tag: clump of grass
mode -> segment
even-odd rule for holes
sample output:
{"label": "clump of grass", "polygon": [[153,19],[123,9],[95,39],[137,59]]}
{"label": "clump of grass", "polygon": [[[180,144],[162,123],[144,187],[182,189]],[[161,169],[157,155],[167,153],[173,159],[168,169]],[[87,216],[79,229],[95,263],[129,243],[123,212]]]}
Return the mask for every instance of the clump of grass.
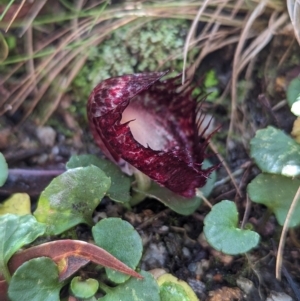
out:
{"label": "clump of grass", "polygon": [[[18,4],[14,1],[10,1],[11,7],[4,14],[5,18],[0,22],[0,28],[19,33],[22,37],[17,44],[18,49],[25,49],[16,56],[9,56],[2,64],[2,76],[0,80],[0,84],[5,92],[1,95],[0,106],[0,115],[8,112],[12,114],[22,108],[22,121],[29,117],[41,102],[44,112],[36,121],[40,124],[44,124],[59,105],[62,98],[68,91],[72,83],[91,56],[90,49],[100,49],[100,44],[107,45],[113,43],[111,38],[118,35],[117,30],[133,32],[137,25],[149,26],[151,20],[182,19],[183,24],[193,21],[185,46],[170,43],[171,52],[170,60],[175,60],[174,65],[179,66],[183,64],[183,58],[189,58],[186,60],[188,68],[187,76],[191,77],[206,56],[210,53],[227,45],[236,44],[236,49],[233,60],[233,71],[231,83],[231,88],[227,88],[224,95],[231,90],[232,104],[232,122],[234,121],[237,108],[237,102],[236,83],[242,70],[246,68],[251,69],[252,61],[263,47],[270,41],[274,33],[280,33],[280,29],[290,24],[283,1],[221,1],[205,0],[194,2],[184,1],[168,3],[160,2],[144,2],[136,4],[121,3],[117,5],[109,5],[107,1],[78,1],[75,7],[66,1],[37,1],[32,4],[24,3]],[[129,59],[134,67],[127,67],[131,64],[124,64],[122,72],[149,70],[166,67],[164,59],[159,62],[155,59],[150,60],[149,47],[143,49],[143,40],[135,35],[130,37],[127,45],[132,45],[129,53],[134,51],[134,47],[140,48],[143,52],[144,57],[134,56]],[[160,48],[165,49],[163,44],[168,41],[166,32],[157,32],[152,39],[159,38]],[[106,66],[102,59],[103,73],[107,77],[119,72]],[[121,43],[115,47],[121,57],[125,46]],[[149,61],[141,60],[148,55]],[[202,27],[198,34],[196,29]],[[15,11],[10,11],[13,6]],[[56,11],[51,11],[54,6]],[[98,73],[94,69],[93,74]]]}

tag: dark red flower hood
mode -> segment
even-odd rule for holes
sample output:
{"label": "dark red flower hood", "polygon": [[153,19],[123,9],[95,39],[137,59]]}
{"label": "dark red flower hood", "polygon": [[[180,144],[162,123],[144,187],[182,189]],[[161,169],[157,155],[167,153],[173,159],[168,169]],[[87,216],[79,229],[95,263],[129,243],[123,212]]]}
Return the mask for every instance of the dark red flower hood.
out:
{"label": "dark red flower hood", "polygon": [[155,72],[126,75],[105,80],[96,86],[89,98],[87,108],[89,124],[93,135],[96,142],[106,156],[121,166],[124,171],[133,166],[154,180],[172,191],[185,197],[195,197],[195,190],[205,184],[208,177],[214,168],[205,170],[201,168],[205,155],[208,139],[203,137],[203,132],[199,135],[199,129],[203,119],[199,115],[199,103],[191,97],[191,86],[183,89],[179,82],[179,77],[158,81],[168,72]]}

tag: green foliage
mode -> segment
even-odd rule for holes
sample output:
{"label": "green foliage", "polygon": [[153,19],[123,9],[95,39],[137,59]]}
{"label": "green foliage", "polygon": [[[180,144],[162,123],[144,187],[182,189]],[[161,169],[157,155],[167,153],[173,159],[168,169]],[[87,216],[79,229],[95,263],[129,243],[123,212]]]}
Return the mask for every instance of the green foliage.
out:
{"label": "green foliage", "polygon": [[0,187],[3,186],[7,179],[8,175],[8,166],[4,157],[2,153],[0,151]]}
{"label": "green foliage", "polygon": [[10,214],[6,214],[0,217],[0,270],[3,274],[8,283],[10,279],[10,275],[7,268],[7,264],[12,255],[22,247],[27,244],[31,243],[38,237],[44,234],[45,230],[45,225],[38,223],[34,217],[30,215],[21,216]]}
{"label": "green foliage", "polygon": [[[280,130],[270,126],[258,131],[250,143],[251,147],[251,155],[259,167],[264,173],[258,176],[248,185],[247,189],[251,200],[257,203],[263,204],[269,208],[275,215],[280,225],[284,224],[289,208],[298,188],[300,184],[300,180],[297,178],[300,174],[300,146],[297,142]],[[300,205],[298,205],[289,223],[289,227],[294,227],[300,224]]]}
{"label": "green foliage", "polygon": [[80,167],[86,167],[92,165],[96,166],[102,170],[105,174],[111,178],[111,185],[109,189],[106,194],[114,201],[124,203],[129,202],[130,198],[130,191],[131,183],[130,178],[125,175],[121,170],[121,169],[111,162],[105,159],[102,159],[93,155],[84,154],[86,155],[72,156],[65,166],[69,169]]}
{"label": "green foliage", "polygon": [[288,103],[291,108],[292,114],[293,112],[296,116],[300,116],[300,78],[298,77],[296,77],[290,82],[287,88],[287,92],[286,94]]}
{"label": "green foliage", "polygon": [[138,280],[134,278],[130,278],[129,280],[124,283],[105,291],[108,293],[103,297],[98,300],[101,301],[114,301],[118,300],[127,301],[160,301],[159,292],[159,288],[157,283],[151,274],[141,270],[141,275],[145,278],[142,280]]}
{"label": "green foliage", "polygon": [[[260,174],[249,184],[247,188],[249,196],[253,202],[259,203],[264,205],[268,207],[275,215],[280,225],[284,224],[288,211],[291,205],[293,199],[300,185],[300,179],[292,178],[284,177],[286,176],[267,174]],[[299,201],[296,207],[289,222],[289,227],[294,227],[300,225],[300,204]]]}
{"label": "green foliage", "polygon": [[250,148],[251,156],[255,161],[255,162],[262,171],[268,173],[280,174],[286,176],[292,177],[300,175],[300,146],[297,142],[287,135],[282,131],[270,126],[267,127],[267,128],[257,131],[255,137],[250,141],[251,150]]}
{"label": "green foliage", "polygon": [[86,223],[92,226],[92,214],[110,187],[111,180],[105,174],[102,170],[95,166],[88,166],[71,169],[52,180],[48,187],[42,192],[39,199],[37,208],[34,214],[38,221],[47,224],[47,234],[59,234],[80,223]]}
{"label": "green foliage", "polygon": [[[118,218],[109,218],[101,221],[96,224],[92,229],[93,236],[96,244],[110,253],[123,262],[128,266],[135,269],[141,258],[142,254],[143,247],[141,239],[139,235],[135,229],[129,223]],[[113,270],[106,267],[106,272],[109,279],[116,283],[122,283],[128,280],[129,276]]]}
{"label": "green foliage", "polygon": [[213,246],[215,249],[227,254],[233,255],[240,254],[247,252],[258,245],[259,241],[259,235],[255,232],[248,230],[244,230],[237,228],[238,224],[238,214],[236,206],[232,201],[225,200],[215,205],[214,205],[210,213],[205,217],[204,222],[204,233],[209,244]]}
{"label": "green foliage", "polygon": [[[206,183],[203,187],[199,188],[199,189],[204,197],[208,197],[211,193],[213,191],[214,185],[217,179],[217,175],[216,171],[213,171],[210,175],[206,182]],[[206,158],[203,162],[202,167],[203,169],[207,169],[213,166]]]}
{"label": "green foliage", "polygon": [[123,26],[115,31],[103,42],[99,46],[91,47],[89,57],[85,65],[74,80],[73,88],[75,96],[79,102],[83,102],[82,106],[84,106],[89,95],[93,88],[100,82],[110,77],[139,72],[154,71],[158,69],[170,69],[181,73],[182,65],[182,50],[184,46],[185,38],[189,29],[189,24],[186,20],[174,19],[162,19],[160,20],[153,20],[143,24],[133,23]]}
{"label": "green foliage", "polygon": [[[192,198],[186,198],[175,193],[166,188],[159,185],[153,181],[151,182],[151,186],[147,189],[143,191],[136,188],[134,190],[148,197],[156,199],[174,211],[182,215],[189,215],[195,212],[202,203],[203,199],[201,198],[201,194],[207,198],[212,191],[214,184],[216,180],[216,172],[214,171],[207,180],[206,186],[200,188],[201,192],[202,193]],[[212,166],[212,165],[208,160],[204,160],[203,164],[203,168],[206,169]]]}
{"label": "green foliage", "polygon": [[218,86],[219,82],[217,78],[216,72],[214,69],[210,69],[205,75],[204,82],[204,86],[207,94],[206,100],[211,101],[215,101],[219,94],[219,90],[217,86]]}
{"label": "green foliage", "polygon": [[198,301],[197,297],[189,285],[185,282],[181,280],[178,280],[177,278],[170,274],[164,274],[158,278],[158,283],[160,287],[160,300],[163,301]]}
{"label": "green foliage", "polygon": [[196,196],[192,198],[186,198],[175,193],[166,188],[161,186],[154,182],[152,182],[150,188],[146,191],[141,191],[137,190],[145,195],[145,196],[153,198],[158,200],[171,209],[176,212],[183,215],[189,215],[195,212],[196,209],[201,205],[202,201],[201,197]]}
{"label": "green foliage", "polygon": [[60,300],[59,296],[60,290],[63,286],[63,283],[60,283],[58,279],[58,269],[55,263],[50,259],[46,257],[41,257],[39,258],[31,259],[19,267],[13,275],[9,288],[8,293],[9,296],[12,301],[28,300],[33,301],[58,301]]}
{"label": "green foliage", "polygon": [[17,193],[13,194],[7,199],[2,203],[0,203],[0,215],[3,215],[9,213],[18,215],[22,215],[31,214],[31,204],[29,195],[25,193]]}
{"label": "green foliage", "polygon": [[73,278],[70,285],[70,288],[72,292],[77,298],[86,299],[93,297],[96,293],[98,291],[99,285],[98,281],[95,279],[90,278],[88,279],[82,279],[82,278],[78,276]]}

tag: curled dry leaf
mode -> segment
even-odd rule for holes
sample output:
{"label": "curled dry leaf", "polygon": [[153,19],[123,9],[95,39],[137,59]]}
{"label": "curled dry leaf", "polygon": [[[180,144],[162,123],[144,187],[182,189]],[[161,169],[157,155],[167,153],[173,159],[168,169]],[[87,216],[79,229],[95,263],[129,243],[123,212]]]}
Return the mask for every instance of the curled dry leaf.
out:
{"label": "curled dry leaf", "polygon": [[125,172],[130,173],[135,168],[148,176],[161,185],[176,193],[189,198],[195,196],[195,189],[204,186],[207,178],[215,168],[201,169],[209,137],[204,136],[206,128],[199,134],[199,129],[204,118],[200,112],[201,103],[190,96],[194,87],[189,86],[181,87],[179,83],[179,77],[159,81],[168,72],[155,72],[126,75],[108,79],[100,83],[92,92],[88,101],[87,110],[90,127],[95,140],[105,155],[120,166]]}
{"label": "curled dry leaf", "polygon": [[61,282],[73,274],[80,268],[85,265],[90,261],[96,264],[113,269],[128,275],[141,279],[143,278],[142,276],[127,266],[105,250],[95,245],[77,240],[60,240],[42,244],[25,250],[15,254],[9,262],[9,268],[12,274],[20,265],[31,259],[44,256],[49,257],[58,265],[59,271],[59,279]]}

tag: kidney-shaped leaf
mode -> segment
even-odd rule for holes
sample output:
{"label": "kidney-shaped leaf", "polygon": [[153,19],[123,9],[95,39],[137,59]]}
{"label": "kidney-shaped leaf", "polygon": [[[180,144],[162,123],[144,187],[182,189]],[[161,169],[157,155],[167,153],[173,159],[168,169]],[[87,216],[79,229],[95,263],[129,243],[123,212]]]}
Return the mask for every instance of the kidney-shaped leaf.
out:
{"label": "kidney-shaped leaf", "polygon": [[198,299],[191,287],[184,281],[180,280],[172,275],[170,274],[165,274],[161,276],[160,276],[157,281],[159,285],[160,289],[160,300],[163,301],[198,301]]}
{"label": "kidney-shaped leaf", "polygon": [[30,198],[28,194],[26,193],[15,193],[12,195],[1,204],[0,205],[0,215],[3,215],[9,213],[19,215],[24,215],[31,214],[31,207]]}
{"label": "kidney-shaped leaf", "polygon": [[240,254],[244,253],[257,246],[259,242],[259,236],[256,232],[248,230],[244,230],[237,228],[238,224],[238,214],[236,206],[232,201],[225,200],[213,206],[211,212],[205,217],[204,222],[204,233],[208,242],[212,246],[217,250],[227,254],[233,255]]}
{"label": "kidney-shaped leaf", "polygon": [[151,274],[141,270],[141,274],[144,278],[143,280],[139,280],[135,278],[131,278],[126,282],[115,287],[109,290],[104,297],[99,299],[99,301],[114,301],[118,300],[127,301],[160,301],[159,288],[157,283]]}
{"label": "kidney-shaped leaf", "polygon": [[84,167],[88,166],[93,165],[98,167],[105,172],[105,174],[111,178],[111,185],[108,191],[107,190],[107,195],[113,200],[117,202],[129,202],[130,198],[130,191],[131,183],[130,178],[125,175],[121,170],[121,169],[111,162],[107,160],[99,158],[93,155],[84,154],[86,155],[72,156],[65,166],[69,169],[79,167]]}
{"label": "kidney-shaped leaf", "polygon": [[28,300],[33,301],[60,301],[59,295],[61,287],[62,289],[63,284],[58,281],[58,269],[55,263],[50,259],[46,257],[41,257],[30,260],[26,262],[16,270],[12,277],[9,287],[8,294],[12,301]]}
{"label": "kidney-shaped leaf", "polygon": [[295,176],[300,175],[300,146],[297,142],[287,135],[282,131],[270,126],[265,129],[259,130],[256,133],[255,137],[250,141],[251,149],[251,156],[262,171],[268,173],[279,174],[292,177]]}
{"label": "kidney-shaped leaf", "polygon": [[110,186],[110,178],[108,178],[102,170],[95,166],[88,166],[71,169],[56,177],[42,193],[39,199],[37,208],[34,214],[38,221],[42,222],[47,224],[47,234],[59,234],[80,223],[92,224],[92,214],[106,193]]}
{"label": "kidney-shaped leaf", "polygon": [[296,77],[290,82],[287,88],[287,93],[286,93],[288,104],[290,105],[292,113],[293,113],[297,116],[300,116],[300,78],[298,77]]}
{"label": "kidney-shaped leaf", "polygon": [[8,175],[8,166],[4,157],[2,153],[0,151],[0,187],[3,186],[7,179]]}
{"label": "kidney-shaped leaf", "polygon": [[90,278],[86,279],[82,279],[82,277],[77,276],[72,279],[70,286],[70,288],[73,294],[78,298],[86,299],[90,298],[95,295],[98,289],[99,285],[98,281],[95,279]]}
{"label": "kidney-shaped leaf", "polygon": [[[259,174],[247,187],[248,192],[249,196],[253,202],[259,203],[264,205],[268,207],[275,215],[277,219],[279,224],[283,226],[289,209],[296,193],[300,185],[300,180],[295,178],[290,178],[279,175],[265,174]],[[289,222],[289,227],[294,227],[300,224],[300,203],[298,202],[293,213]]]}
{"label": "kidney-shaped leaf", "polygon": [[[136,268],[141,258],[143,248],[141,239],[139,235],[136,231],[131,224],[119,218],[108,218],[102,220],[95,225],[92,229],[93,236],[96,244],[107,251],[111,254],[130,267],[134,269]],[[107,276],[116,283],[122,283],[126,281],[129,277],[114,270],[107,268],[106,269]]]}
{"label": "kidney-shaped leaf", "polygon": [[21,216],[10,214],[6,214],[0,217],[0,273],[7,270],[7,263],[13,254],[23,246],[32,242],[39,236],[43,235],[45,231],[45,225],[37,222],[35,218],[31,215],[27,215]]}

